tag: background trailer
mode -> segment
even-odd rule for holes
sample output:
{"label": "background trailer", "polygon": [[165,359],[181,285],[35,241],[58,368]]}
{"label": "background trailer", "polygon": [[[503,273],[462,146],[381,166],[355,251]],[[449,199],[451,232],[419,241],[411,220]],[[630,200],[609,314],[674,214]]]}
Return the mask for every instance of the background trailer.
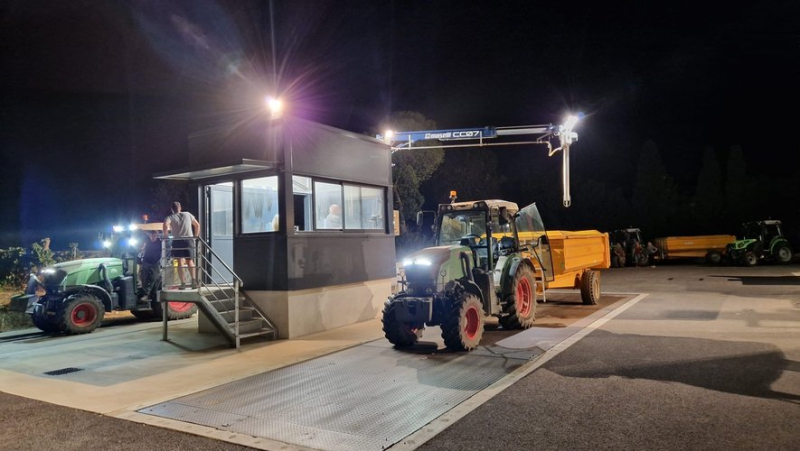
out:
{"label": "background trailer", "polygon": [[[280,338],[291,338],[378,317],[396,281],[390,146],[379,140],[299,119],[287,117],[234,130],[199,133],[190,137],[190,167],[157,174],[156,179],[189,180],[195,204],[184,209],[196,214],[202,226],[202,237],[219,257],[210,260],[222,260],[242,279],[244,293],[278,326]],[[214,330],[201,319],[200,329]]]}

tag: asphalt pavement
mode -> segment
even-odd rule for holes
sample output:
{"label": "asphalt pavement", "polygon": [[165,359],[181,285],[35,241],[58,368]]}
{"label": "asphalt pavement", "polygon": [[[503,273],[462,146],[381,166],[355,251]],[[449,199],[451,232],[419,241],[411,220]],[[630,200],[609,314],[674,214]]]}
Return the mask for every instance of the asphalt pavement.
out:
{"label": "asphalt pavement", "polygon": [[[673,264],[650,268],[626,268],[603,271],[604,292],[648,293],[629,307],[420,446],[426,450],[485,449],[649,449],[679,450],[732,449],[784,450],[798,449],[800,413],[800,265],[747,268]],[[0,393],[0,450],[61,450],[250,449],[231,443]]]}

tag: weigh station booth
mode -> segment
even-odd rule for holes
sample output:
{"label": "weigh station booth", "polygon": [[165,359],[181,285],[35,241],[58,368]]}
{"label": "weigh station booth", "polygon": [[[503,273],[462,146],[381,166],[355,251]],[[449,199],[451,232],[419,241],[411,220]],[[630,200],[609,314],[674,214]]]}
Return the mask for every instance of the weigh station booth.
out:
{"label": "weigh station booth", "polygon": [[[390,146],[380,140],[296,118],[284,117],[230,130],[195,133],[189,137],[189,166],[155,174],[156,179],[188,181],[192,200],[184,209],[196,215],[201,224],[201,237],[215,251],[211,263],[225,263],[242,281],[242,289],[248,298],[278,326],[280,338],[291,338],[376,318],[396,281]],[[201,317],[200,329],[205,328]]]}

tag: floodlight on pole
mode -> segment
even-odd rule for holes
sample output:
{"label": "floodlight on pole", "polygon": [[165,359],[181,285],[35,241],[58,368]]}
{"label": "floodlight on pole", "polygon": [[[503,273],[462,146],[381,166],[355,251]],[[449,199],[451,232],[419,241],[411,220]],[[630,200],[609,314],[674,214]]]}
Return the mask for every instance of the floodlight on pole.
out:
{"label": "floodlight on pole", "polygon": [[577,123],[579,121],[579,117],[575,115],[569,115],[566,119],[564,125],[564,129],[568,131],[571,131]]}
{"label": "floodlight on pole", "polygon": [[271,96],[267,96],[265,100],[267,107],[270,112],[272,120],[281,117],[283,110],[283,102],[279,99],[275,98]]}

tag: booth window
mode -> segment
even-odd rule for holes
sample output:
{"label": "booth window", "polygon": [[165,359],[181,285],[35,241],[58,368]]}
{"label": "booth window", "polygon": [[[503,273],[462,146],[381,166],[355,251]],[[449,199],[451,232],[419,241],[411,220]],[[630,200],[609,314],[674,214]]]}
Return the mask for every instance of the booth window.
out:
{"label": "booth window", "polygon": [[384,208],[383,203],[383,189],[360,186],[344,185],[345,212],[345,229],[384,229],[385,220],[383,213]]}
{"label": "booth window", "polygon": [[312,218],[312,181],[310,177],[298,176],[294,175],[293,180],[294,223],[295,231],[305,231],[313,229]]}
{"label": "booth window", "polygon": [[316,217],[316,228],[327,230],[342,230],[342,185],[338,184],[319,182],[314,181],[314,201]]}
{"label": "booth window", "polygon": [[241,225],[243,234],[277,231],[279,229],[278,216],[278,176],[272,176],[259,178],[242,180],[241,212],[242,218]]}

